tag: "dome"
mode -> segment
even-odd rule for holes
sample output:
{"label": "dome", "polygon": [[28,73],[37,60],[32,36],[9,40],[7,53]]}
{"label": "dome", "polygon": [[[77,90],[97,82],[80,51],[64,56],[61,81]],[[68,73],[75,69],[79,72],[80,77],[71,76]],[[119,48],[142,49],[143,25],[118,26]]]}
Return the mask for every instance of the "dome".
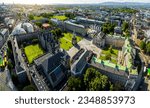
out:
{"label": "dome", "polygon": [[22,28],[20,28],[16,30],[16,33],[19,34],[26,34],[26,31]]}
{"label": "dome", "polygon": [[28,23],[23,23],[22,26],[24,29],[25,30],[29,33],[34,32],[34,30],[32,24]]}
{"label": "dome", "polygon": [[13,32],[11,33],[14,35],[15,35],[18,34],[16,35],[21,34],[26,34],[26,31],[22,28],[15,28]]}

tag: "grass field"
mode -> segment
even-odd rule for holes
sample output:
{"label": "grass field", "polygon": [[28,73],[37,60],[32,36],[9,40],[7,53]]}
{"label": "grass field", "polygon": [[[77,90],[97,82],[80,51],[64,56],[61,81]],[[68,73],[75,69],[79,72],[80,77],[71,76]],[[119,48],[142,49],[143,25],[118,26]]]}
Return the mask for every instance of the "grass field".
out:
{"label": "grass field", "polygon": [[24,50],[25,50],[25,53],[27,57],[29,63],[32,63],[34,59],[35,59],[40,56],[44,54],[44,51],[40,48],[39,44],[34,44],[36,45],[32,45],[26,46]]}
{"label": "grass field", "polygon": [[[60,38],[60,47],[66,50],[66,51],[69,50],[72,46],[73,48],[72,41],[72,34],[70,33],[64,33],[64,37]],[[81,41],[83,39],[81,37],[77,36],[76,35],[77,39],[77,42]]]}
{"label": "grass field", "polygon": [[65,16],[53,16],[53,18],[63,21],[67,20],[69,18]]}

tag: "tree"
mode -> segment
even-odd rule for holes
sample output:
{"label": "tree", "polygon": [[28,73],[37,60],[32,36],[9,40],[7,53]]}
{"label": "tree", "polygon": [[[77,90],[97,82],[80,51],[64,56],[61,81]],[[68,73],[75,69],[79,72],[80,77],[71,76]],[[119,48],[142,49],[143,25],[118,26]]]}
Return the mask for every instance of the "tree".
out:
{"label": "tree", "polygon": [[51,32],[54,36],[58,36],[57,35],[55,30],[51,30]]}
{"label": "tree", "polygon": [[101,79],[97,77],[91,82],[90,83],[89,90],[92,91],[98,91],[102,90]]}
{"label": "tree", "polygon": [[23,91],[36,91],[36,89],[34,85],[27,85],[29,86],[25,86],[23,89]]}
{"label": "tree", "polygon": [[95,74],[96,70],[93,68],[88,68],[86,71],[85,75],[84,76],[84,81],[85,85],[87,88],[88,90],[90,82],[95,78]]}
{"label": "tree", "polygon": [[39,15],[43,17],[46,18],[52,18],[53,17],[53,13],[43,13]]}
{"label": "tree", "polygon": [[14,66],[13,65],[11,59],[9,59],[8,62],[8,68],[9,70],[13,69]]}
{"label": "tree", "polygon": [[62,35],[62,30],[59,28],[55,30],[57,37],[61,37]]}
{"label": "tree", "polygon": [[113,51],[112,44],[109,48],[109,51],[112,55]]}
{"label": "tree", "polygon": [[146,53],[150,54],[150,44],[149,42],[146,46]]}
{"label": "tree", "polygon": [[34,20],[34,15],[31,14],[27,17],[29,17],[29,20]]}
{"label": "tree", "polygon": [[130,37],[130,32],[127,28],[125,32],[125,36],[126,38]]}
{"label": "tree", "polygon": [[145,50],[146,44],[144,41],[141,41],[140,44],[140,48],[143,50]]}
{"label": "tree", "polygon": [[107,28],[108,27],[103,27],[102,30],[105,34],[108,34],[109,32]]}
{"label": "tree", "polygon": [[114,88],[113,84],[110,84],[110,91],[113,91],[114,89]]}
{"label": "tree", "polygon": [[110,86],[109,88],[109,81],[107,76],[101,74],[97,69],[93,68],[88,68],[86,71],[85,75],[84,76],[84,82],[87,88],[87,90],[95,91],[108,90],[109,90]]}
{"label": "tree", "polygon": [[82,83],[80,78],[78,78],[71,76],[68,80],[68,90],[73,91],[77,91],[81,90],[81,87]]}
{"label": "tree", "polygon": [[42,23],[40,22],[35,22],[35,24],[39,27],[43,26],[42,25]]}
{"label": "tree", "polygon": [[114,29],[115,25],[116,24],[107,23],[103,24],[102,29],[102,31],[106,34],[113,34],[114,33]]}
{"label": "tree", "polygon": [[129,29],[129,24],[128,23],[124,21],[122,25],[122,29],[124,32]]}
{"label": "tree", "polygon": [[62,30],[60,28],[56,28],[58,29],[52,30],[51,31],[55,37],[56,36],[58,38],[62,37]]}
{"label": "tree", "polygon": [[70,19],[76,18],[75,17],[75,15],[74,14],[70,12],[66,12],[65,15],[67,17]]}
{"label": "tree", "polygon": [[105,56],[106,61],[107,60],[111,60],[111,53],[109,52],[107,52]]}

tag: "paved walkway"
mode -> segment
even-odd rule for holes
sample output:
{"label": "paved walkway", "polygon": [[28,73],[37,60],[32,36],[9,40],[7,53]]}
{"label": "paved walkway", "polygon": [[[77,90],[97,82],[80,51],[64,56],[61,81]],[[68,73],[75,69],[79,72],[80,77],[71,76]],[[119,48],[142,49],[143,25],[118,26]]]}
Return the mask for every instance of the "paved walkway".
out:
{"label": "paved walkway", "polygon": [[85,49],[93,51],[97,56],[98,58],[101,52],[101,49],[94,45],[93,45],[91,40],[88,40],[84,38],[85,39],[82,39],[79,43],[78,41],[79,48],[73,46],[69,51],[67,51],[71,58],[78,52],[80,48],[85,48]]}
{"label": "paved walkway", "polygon": [[10,77],[8,77],[7,72],[6,74],[7,68],[4,68],[6,69],[2,72],[1,70],[0,75],[0,92],[1,90],[4,91],[10,91],[10,87],[9,86],[11,85],[8,84],[10,79]]}

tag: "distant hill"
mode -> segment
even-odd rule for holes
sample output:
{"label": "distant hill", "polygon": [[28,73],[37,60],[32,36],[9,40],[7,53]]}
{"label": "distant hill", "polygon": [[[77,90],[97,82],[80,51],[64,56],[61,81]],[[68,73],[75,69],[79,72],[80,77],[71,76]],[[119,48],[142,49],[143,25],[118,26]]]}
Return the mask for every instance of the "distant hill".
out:
{"label": "distant hill", "polygon": [[134,2],[102,2],[104,3],[100,3],[100,5],[107,5],[105,6],[109,5],[112,6],[110,5],[115,6],[113,5],[122,6],[150,6],[150,3],[146,3]]}

